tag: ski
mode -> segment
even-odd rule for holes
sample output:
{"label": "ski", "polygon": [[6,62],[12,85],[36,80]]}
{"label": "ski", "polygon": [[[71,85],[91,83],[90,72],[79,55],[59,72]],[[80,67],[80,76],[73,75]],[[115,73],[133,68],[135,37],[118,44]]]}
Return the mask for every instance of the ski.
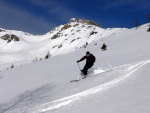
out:
{"label": "ski", "polygon": [[69,81],[71,82],[76,82],[81,80],[83,79],[78,79],[74,80]]}
{"label": "ski", "polygon": [[76,82],[81,80],[85,78],[86,78],[84,74],[81,72],[80,75],[81,76],[77,78],[79,79],[74,80],[69,81],[71,82]]}
{"label": "ski", "polygon": [[[112,71],[112,69],[103,69],[100,73],[99,70],[100,69],[96,69],[95,71],[99,71],[95,74],[92,75],[94,75],[101,74]],[[81,78],[69,81],[72,82],[77,82],[81,80],[86,78],[88,76],[83,76],[85,75],[81,72],[80,74]],[[89,75],[91,75],[90,73]]]}
{"label": "ski", "polygon": [[77,82],[81,80],[86,79],[84,78],[80,79],[72,80],[69,82]]}

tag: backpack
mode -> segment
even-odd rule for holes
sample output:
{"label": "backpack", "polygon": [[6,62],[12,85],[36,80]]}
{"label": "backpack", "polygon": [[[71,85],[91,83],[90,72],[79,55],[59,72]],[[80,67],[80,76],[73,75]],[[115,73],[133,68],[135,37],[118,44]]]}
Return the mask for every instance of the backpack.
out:
{"label": "backpack", "polygon": [[92,53],[91,55],[91,59],[93,63],[97,60],[96,59],[94,55]]}

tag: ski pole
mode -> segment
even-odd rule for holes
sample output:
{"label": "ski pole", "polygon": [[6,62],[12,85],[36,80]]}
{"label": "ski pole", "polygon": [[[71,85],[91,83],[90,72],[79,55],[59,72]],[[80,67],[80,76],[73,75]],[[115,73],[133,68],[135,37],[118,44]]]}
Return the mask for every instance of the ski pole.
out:
{"label": "ski pole", "polygon": [[[81,72],[81,69],[79,64],[78,62],[78,66]],[[81,79],[80,75],[78,75],[78,79]]]}
{"label": "ski pole", "polygon": [[78,66],[81,71],[81,69],[79,63],[78,62]]}

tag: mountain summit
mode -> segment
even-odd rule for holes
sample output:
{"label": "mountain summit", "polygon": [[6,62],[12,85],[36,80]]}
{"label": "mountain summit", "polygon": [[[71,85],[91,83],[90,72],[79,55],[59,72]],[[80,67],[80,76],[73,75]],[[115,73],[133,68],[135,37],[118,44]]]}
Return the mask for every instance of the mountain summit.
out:
{"label": "mountain summit", "polygon": [[100,25],[90,20],[82,19],[71,18],[69,22],[69,23],[74,22],[80,23],[84,24],[93,25],[100,27]]}

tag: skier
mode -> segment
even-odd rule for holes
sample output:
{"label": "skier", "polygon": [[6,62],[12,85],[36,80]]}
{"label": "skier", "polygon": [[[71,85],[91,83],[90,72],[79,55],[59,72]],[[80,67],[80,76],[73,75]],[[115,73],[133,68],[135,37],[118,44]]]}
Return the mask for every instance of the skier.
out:
{"label": "skier", "polygon": [[94,63],[96,60],[95,56],[88,51],[87,51],[85,56],[81,58],[81,59],[77,61],[77,63],[86,59],[86,63],[83,69],[83,70],[80,71],[84,74],[84,78],[87,74],[88,69],[90,69],[94,64]]}

